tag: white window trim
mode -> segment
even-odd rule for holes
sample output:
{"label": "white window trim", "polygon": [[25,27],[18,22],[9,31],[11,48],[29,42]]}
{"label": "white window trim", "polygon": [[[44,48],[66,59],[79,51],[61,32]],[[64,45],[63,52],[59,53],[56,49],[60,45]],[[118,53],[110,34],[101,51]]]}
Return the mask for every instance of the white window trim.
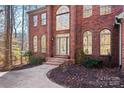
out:
{"label": "white window trim", "polygon": [[[106,29],[105,29],[101,31],[100,34],[100,55],[104,56],[111,55],[111,31],[107,29]],[[101,40],[102,40],[101,36],[103,31],[104,31],[107,30],[109,33],[103,35],[109,35],[110,37],[110,44],[104,44],[105,46],[109,45],[110,49],[110,53],[107,54],[101,53],[101,46],[102,48],[101,44],[102,46],[101,42],[102,44]]]}
{"label": "white window trim", "polygon": [[[90,31],[85,31],[83,34],[83,50],[86,55],[92,55],[92,51],[93,53],[92,48],[93,48],[92,41],[93,37],[92,39],[92,32]],[[85,53],[84,46],[87,47],[88,47],[89,46],[85,46],[84,43],[84,39],[86,36],[84,35],[88,33],[89,32],[91,36],[91,53]],[[89,36],[89,35],[88,34],[88,36]],[[88,41],[87,40],[87,42],[88,42]],[[87,48],[87,49],[88,49],[89,48]]]}
{"label": "white window trim", "polygon": [[[35,28],[38,24],[38,16],[36,15],[34,16],[33,17],[33,25]],[[35,18],[36,18],[36,19],[35,20]],[[36,22],[35,23],[35,21],[36,21]]]}
{"label": "white window trim", "polygon": [[[47,42],[47,39],[45,34],[41,36],[41,51],[42,53],[46,53],[47,45],[46,46]],[[42,44],[43,44],[44,41],[45,43],[45,47],[43,48]],[[44,40],[43,42],[43,38],[45,38],[45,42]]]}
{"label": "white window trim", "polygon": [[[92,16],[92,10],[93,12],[92,8],[93,9],[92,5],[83,5],[83,18],[87,18],[91,16]],[[87,7],[91,7],[89,9],[85,8]],[[89,12],[89,15],[86,14]]]}
{"label": "white window trim", "polygon": [[47,15],[46,13],[42,13],[41,16],[41,23],[42,25],[46,25]]}
{"label": "white window trim", "polygon": [[[38,51],[38,36],[34,35],[36,36],[33,36],[33,51],[36,52]],[[36,42],[36,46],[35,44]],[[35,42],[35,40],[36,40],[36,41]]]}
{"label": "white window trim", "polygon": [[[57,11],[56,14],[56,31],[65,30],[69,29],[70,27],[70,15],[69,11],[70,13],[69,8],[68,6],[60,6]],[[58,23],[60,18],[61,20],[62,18],[62,17],[66,17],[67,19],[67,23],[66,21],[67,25],[65,26],[59,26],[63,24],[64,23]],[[60,10],[63,8],[66,8],[64,10]],[[59,22],[63,22],[65,21],[61,21]],[[66,15],[67,16],[65,16],[65,15]],[[65,19],[63,19],[63,20],[64,20]]]}
{"label": "white window trim", "polygon": [[[109,5],[100,5],[100,15],[104,15],[111,14],[111,6]],[[101,9],[105,8],[105,10],[104,11]],[[107,10],[109,12],[106,12],[106,8]]]}

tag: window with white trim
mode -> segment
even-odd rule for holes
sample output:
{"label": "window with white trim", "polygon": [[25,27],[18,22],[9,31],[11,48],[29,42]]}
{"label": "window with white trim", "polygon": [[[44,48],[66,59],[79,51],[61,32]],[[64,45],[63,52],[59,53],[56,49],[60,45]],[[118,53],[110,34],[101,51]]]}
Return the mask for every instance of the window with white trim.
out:
{"label": "window with white trim", "polygon": [[83,8],[83,17],[86,18],[92,16],[92,5],[84,5]]}
{"label": "window with white trim", "polygon": [[105,29],[101,31],[100,34],[100,55],[110,55],[111,53],[111,32],[107,29]]}
{"label": "window with white trim", "polygon": [[56,30],[62,30],[69,29],[69,7],[67,6],[63,6],[59,7],[59,8],[56,13]]}
{"label": "window with white trim", "polygon": [[41,52],[44,53],[46,52],[46,35],[42,35],[41,38]]}
{"label": "window with white trim", "polygon": [[33,16],[33,26],[37,26],[38,22],[38,16]]}
{"label": "window with white trim", "polygon": [[38,44],[37,46],[38,42],[37,44],[38,40],[38,38],[39,37],[35,36],[33,38],[33,51],[36,52],[37,52],[38,48]]}
{"label": "window with white trim", "polygon": [[46,13],[42,13],[44,14],[41,14],[41,21],[42,25],[46,25]]}
{"label": "window with white trim", "polygon": [[104,15],[112,13],[111,12],[111,6],[109,5],[100,5],[100,15]]}
{"label": "window with white trim", "polygon": [[92,32],[88,31],[86,31],[85,33],[84,31],[83,38],[83,49],[85,54],[90,55],[92,54]]}

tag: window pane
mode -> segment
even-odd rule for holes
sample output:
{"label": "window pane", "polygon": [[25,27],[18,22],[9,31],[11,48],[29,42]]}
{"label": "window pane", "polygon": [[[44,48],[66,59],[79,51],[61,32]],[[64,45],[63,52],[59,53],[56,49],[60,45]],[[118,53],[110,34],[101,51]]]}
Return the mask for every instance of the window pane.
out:
{"label": "window pane", "polygon": [[92,54],[92,33],[88,31],[86,31],[83,36],[83,45],[84,53],[87,54]]}
{"label": "window pane", "polygon": [[37,26],[38,18],[37,16],[33,16],[33,20],[34,26]]}
{"label": "window pane", "polygon": [[109,30],[105,29],[106,30],[101,31],[100,36],[100,54],[103,55],[107,55],[111,54],[111,34]]}
{"label": "window pane", "polygon": [[62,6],[57,10],[56,17],[56,30],[62,30],[69,29],[69,10],[68,6]]}
{"label": "window pane", "polygon": [[111,6],[107,5],[101,5],[100,8],[100,15],[104,15],[112,13],[111,12]]}
{"label": "window pane", "polygon": [[46,13],[43,13],[41,16],[42,25],[46,25]]}
{"label": "window pane", "polygon": [[56,30],[60,30],[69,29],[69,13],[61,15],[60,15],[56,17]]}
{"label": "window pane", "polygon": [[83,16],[84,18],[92,16],[92,5],[84,5],[83,8]]}
{"label": "window pane", "polygon": [[69,10],[68,6],[62,6],[58,9],[56,14],[60,14],[69,12]]}
{"label": "window pane", "polygon": [[37,36],[34,36],[33,39],[33,46],[34,52],[37,52]]}
{"label": "window pane", "polygon": [[46,35],[43,35],[41,38],[41,52],[44,53],[46,52]]}

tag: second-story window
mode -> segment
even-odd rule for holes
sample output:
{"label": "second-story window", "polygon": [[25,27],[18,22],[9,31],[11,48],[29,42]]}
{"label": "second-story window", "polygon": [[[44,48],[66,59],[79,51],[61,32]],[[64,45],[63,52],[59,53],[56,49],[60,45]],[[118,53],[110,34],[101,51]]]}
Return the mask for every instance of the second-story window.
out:
{"label": "second-story window", "polygon": [[104,15],[112,13],[111,12],[111,6],[109,5],[101,5],[100,8],[100,15]]}
{"label": "second-story window", "polygon": [[59,31],[57,30],[62,30],[69,29],[69,13],[70,15],[69,11],[69,7],[67,6],[62,6],[60,7],[59,7],[56,13],[56,30]]}
{"label": "second-story window", "polygon": [[84,18],[92,16],[92,5],[84,5],[83,8],[83,16]]}
{"label": "second-story window", "polygon": [[33,16],[33,26],[37,26],[38,22],[38,16]]}
{"label": "second-story window", "polygon": [[41,21],[42,25],[46,25],[46,13],[42,13],[44,14],[41,14]]}

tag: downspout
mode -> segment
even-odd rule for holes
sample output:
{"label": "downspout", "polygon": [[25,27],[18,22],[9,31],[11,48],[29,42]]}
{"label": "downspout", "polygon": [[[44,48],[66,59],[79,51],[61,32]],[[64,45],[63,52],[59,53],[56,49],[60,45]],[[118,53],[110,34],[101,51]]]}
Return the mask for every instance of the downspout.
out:
{"label": "downspout", "polygon": [[115,18],[115,24],[118,25],[119,25],[119,69],[123,68],[122,67],[122,35],[121,26],[121,22],[119,21],[118,23],[118,20],[121,20],[116,17]]}

